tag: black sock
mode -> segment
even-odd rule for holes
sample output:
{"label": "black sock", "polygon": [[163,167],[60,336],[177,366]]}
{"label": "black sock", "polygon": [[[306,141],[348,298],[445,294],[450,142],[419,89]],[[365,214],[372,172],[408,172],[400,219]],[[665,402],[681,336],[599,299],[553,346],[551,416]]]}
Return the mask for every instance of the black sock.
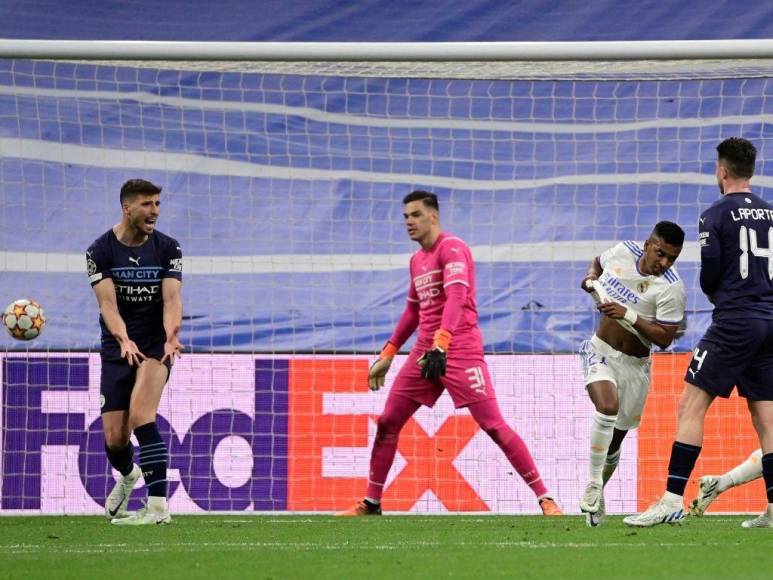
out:
{"label": "black sock", "polygon": [[133,465],[133,446],[130,441],[127,446],[121,449],[112,449],[105,444],[105,450],[109,461],[112,467],[119,471],[123,476],[127,476],[132,471]]}
{"label": "black sock", "polygon": [[762,456],[762,466],[763,476],[767,493],[767,497],[768,503],[773,503],[773,453],[769,453]]}
{"label": "black sock", "polygon": [[685,488],[701,450],[701,447],[675,441],[672,446],[671,454],[668,469],[667,491],[678,495],[683,496]]}
{"label": "black sock", "polygon": [[140,446],[140,465],[149,496],[157,496],[166,498],[167,492],[167,481],[166,476],[168,459],[167,448],[161,437],[155,421],[138,427],[134,431]]}

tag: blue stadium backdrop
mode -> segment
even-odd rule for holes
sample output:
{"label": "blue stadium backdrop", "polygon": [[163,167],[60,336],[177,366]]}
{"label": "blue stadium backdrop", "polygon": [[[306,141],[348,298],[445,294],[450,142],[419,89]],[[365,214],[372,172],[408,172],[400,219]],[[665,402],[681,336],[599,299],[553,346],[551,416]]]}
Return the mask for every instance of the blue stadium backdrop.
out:
{"label": "blue stadium backdrop", "polygon": [[[716,142],[739,133],[756,142],[761,153],[755,190],[766,196],[773,181],[768,174],[772,87],[769,79],[594,81],[516,81],[353,78],[225,72],[198,72],[51,62],[3,61],[0,65],[0,246],[6,267],[1,279],[4,300],[31,295],[45,305],[52,322],[33,348],[45,350],[91,350],[98,346],[95,300],[87,288],[83,252],[90,242],[119,219],[118,188],[126,178],[143,176],[165,187],[159,228],[180,240],[186,260],[185,336],[193,352],[372,352],[384,342],[404,305],[408,256],[414,249],[402,227],[400,198],[415,187],[439,193],[444,227],[469,241],[478,260],[479,302],[486,350],[493,353],[571,353],[593,327],[594,316],[577,284],[589,260],[618,239],[644,240],[657,220],[670,219],[685,227],[690,241],[677,266],[688,287],[688,331],[674,348],[688,351],[708,322],[709,306],[697,288],[695,235],[698,213],[719,196],[713,175]],[[23,343],[5,343],[9,350],[27,348]]]}

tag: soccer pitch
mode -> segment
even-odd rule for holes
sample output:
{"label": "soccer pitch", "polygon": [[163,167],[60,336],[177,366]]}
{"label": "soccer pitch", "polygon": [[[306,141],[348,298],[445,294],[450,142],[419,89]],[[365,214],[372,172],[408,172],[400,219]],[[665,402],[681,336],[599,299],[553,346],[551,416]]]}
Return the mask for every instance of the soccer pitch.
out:
{"label": "soccer pitch", "polygon": [[611,517],[605,526],[589,530],[581,517],[550,518],[521,516],[402,516],[344,519],[327,516],[177,516],[171,526],[115,528],[99,517],[5,517],[0,520],[0,578],[103,578],[107,575],[171,578],[434,578],[441,577],[472,578],[508,577],[529,578],[703,578],[718,577],[769,578],[773,557],[770,530],[741,530],[742,516],[689,519],[681,526],[632,529],[623,525],[620,517]]}

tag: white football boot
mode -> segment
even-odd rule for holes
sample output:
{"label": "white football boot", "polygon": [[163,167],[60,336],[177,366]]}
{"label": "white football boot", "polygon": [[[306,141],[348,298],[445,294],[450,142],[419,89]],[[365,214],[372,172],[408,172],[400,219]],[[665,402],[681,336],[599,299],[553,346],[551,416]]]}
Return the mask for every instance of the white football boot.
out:
{"label": "white football boot", "polygon": [[650,527],[661,524],[680,524],[685,518],[683,506],[681,497],[667,492],[660,500],[645,511],[639,514],[629,516],[623,519],[623,523],[629,526],[640,527]]}
{"label": "white football boot", "polygon": [[701,477],[699,487],[699,495],[691,502],[689,510],[691,515],[699,517],[704,515],[705,511],[714,500],[720,495],[719,486],[719,477],[709,475]]}
{"label": "white football boot", "polygon": [[150,496],[145,506],[136,512],[130,513],[121,518],[115,518],[110,522],[114,525],[125,526],[159,525],[172,523],[166,499]]}
{"label": "white football boot", "polygon": [[583,513],[596,513],[598,510],[602,495],[602,487],[600,484],[593,482],[589,482],[580,503],[580,508]]}
{"label": "white football boot", "polygon": [[605,502],[603,492],[603,488],[601,492],[597,510],[594,514],[589,512],[585,513],[586,525],[589,527],[597,527],[603,524],[605,520]]}
{"label": "white football boot", "polygon": [[746,529],[755,528],[773,528],[773,508],[770,504],[765,512],[756,518],[742,522],[741,526]]}
{"label": "white football boot", "polygon": [[132,492],[138,480],[142,474],[140,467],[136,464],[134,464],[131,472],[127,475],[122,477],[117,481],[109,495],[107,496],[105,504],[105,514],[108,519],[121,518],[126,516],[127,512],[127,506]]}

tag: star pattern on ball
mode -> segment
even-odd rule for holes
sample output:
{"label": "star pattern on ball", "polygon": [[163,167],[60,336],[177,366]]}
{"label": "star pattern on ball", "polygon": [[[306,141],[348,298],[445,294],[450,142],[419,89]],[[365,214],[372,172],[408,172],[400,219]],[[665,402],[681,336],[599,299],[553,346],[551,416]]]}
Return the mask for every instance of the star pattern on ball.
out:
{"label": "star pattern on ball", "polygon": [[33,300],[25,299],[20,299],[8,305],[2,313],[2,324],[10,335],[15,339],[25,341],[33,340],[39,336],[46,324],[46,319],[43,310],[39,304]]}

